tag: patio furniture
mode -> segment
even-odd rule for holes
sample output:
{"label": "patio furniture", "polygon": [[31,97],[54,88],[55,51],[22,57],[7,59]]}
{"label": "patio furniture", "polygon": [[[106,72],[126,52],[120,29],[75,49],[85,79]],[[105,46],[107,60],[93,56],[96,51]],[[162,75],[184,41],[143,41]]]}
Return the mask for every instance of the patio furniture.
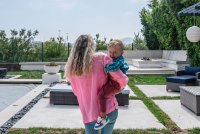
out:
{"label": "patio furniture", "polygon": [[[50,104],[59,105],[78,105],[78,102],[76,97],[73,93],[72,91],[72,87],[70,85],[64,84],[56,84],[55,86],[51,87],[50,96]],[[116,95],[116,99],[117,99],[119,107],[120,106],[129,105],[129,96],[130,92],[129,90],[125,88],[126,89],[122,90],[120,94]]]}
{"label": "patio furniture", "polygon": [[78,105],[77,97],[76,97],[72,91],[72,87],[70,85],[66,84],[56,84],[55,86],[51,87],[50,96],[50,104],[59,105]]}
{"label": "patio furniture", "polygon": [[133,66],[135,66],[139,68],[158,68],[162,67],[161,64],[161,60],[153,59],[146,60],[138,59],[132,59]]}
{"label": "patio furniture", "polygon": [[6,77],[7,73],[7,68],[0,68],[0,78],[2,78]]}
{"label": "patio furniture", "polygon": [[[185,66],[187,66],[189,65],[189,61],[187,55],[187,51],[185,50],[165,50],[161,51],[155,50],[140,50],[129,53],[124,53],[125,58],[130,61],[130,58],[134,67],[135,66],[139,68],[145,68],[143,67],[150,68],[161,68],[161,67],[173,69],[176,71],[183,70]],[[153,60],[146,61],[138,60],[141,59],[143,58],[141,57],[147,57]]]}
{"label": "patio furniture", "polygon": [[178,12],[178,16],[200,16],[200,2],[197,3],[182,10]]}
{"label": "patio furniture", "polygon": [[197,82],[200,78],[200,67],[191,67],[187,66],[186,65],[185,70],[179,71],[177,72],[176,76],[171,76],[166,78],[167,83],[166,84],[166,90],[169,91],[169,90],[174,91],[180,91],[180,86],[193,86],[197,85]]}
{"label": "patio furniture", "polygon": [[200,115],[200,86],[181,86],[180,89],[180,98],[181,104],[188,108],[192,111],[197,115]]}

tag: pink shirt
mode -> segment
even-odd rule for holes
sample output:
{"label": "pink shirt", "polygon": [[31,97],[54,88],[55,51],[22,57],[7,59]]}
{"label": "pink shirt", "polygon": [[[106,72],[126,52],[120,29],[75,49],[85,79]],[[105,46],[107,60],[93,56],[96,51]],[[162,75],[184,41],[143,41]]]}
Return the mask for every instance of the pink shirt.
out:
{"label": "pink shirt", "polygon": [[[99,115],[99,101],[97,96],[103,85],[106,83],[107,79],[107,75],[104,71],[103,65],[104,66],[112,62],[112,59],[107,56],[107,54],[101,53],[97,53],[94,55],[93,62],[93,68],[92,72],[87,75],[79,76],[67,76],[67,77],[71,83],[72,88],[74,93],[77,97],[79,104],[80,110],[82,114],[84,124],[85,123],[91,122],[95,120],[96,120]],[[126,86],[128,81],[128,77],[119,70],[115,72],[110,72],[110,74],[120,85],[122,90],[125,86]],[[106,100],[106,112],[107,114],[118,108],[118,104],[116,98],[114,97],[110,97],[110,98]]]}

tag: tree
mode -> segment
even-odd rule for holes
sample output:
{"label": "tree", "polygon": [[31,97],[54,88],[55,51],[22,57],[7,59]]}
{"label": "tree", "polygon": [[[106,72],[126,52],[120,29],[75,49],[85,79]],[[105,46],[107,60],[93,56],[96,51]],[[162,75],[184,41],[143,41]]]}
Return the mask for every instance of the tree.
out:
{"label": "tree", "polygon": [[1,30],[0,33],[0,49],[1,47],[0,52],[0,61],[7,61],[8,59],[8,55],[9,51],[8,53],[9,48],[8,43],[8,37],[7,39],[6,34],[4,30]]}
{"label": "tree", "polygon": [[[149,10],[148,10],[144,8],[140,13],[141,22],[143,26],[142,32],[149,48],[150,49],[154,48],[166,50],[180,50],[187,49],[188,51],[188,55],[191,61],[191,65],[196,66],[200,66],[200,46],[190,43],[186,38],[185,34],[187,29],[194,24],[194,21],[192,17],[178,17],[177,14],[178,12],[187,7],[197,3],[200,0],[191,0],[193,1],[185,0],[151,0],[148,5]],[[200,24],[200,18],[196,16],[196,24]],[[155,43],[157,44],[153,46],[152,44]],[[196,51],[196,53],[193,52]]]}
{"label": "tree", "polygon": [[97,51],[100,50],[107,50],[106,38],[104,36],[104,39],[102,40],[99,39],[100,36],[98,32],[96,35],[96,39],[95,39],[97,47],[96,49]]}
{"label": "tree", "polygon": [[133,33],[135,34],[133,35],[135,35],[133,39],[133,43],[135,50],[147,50],[148,49],[146,45],[146,43],[141,37],[138,32],[138,34]]}
{"label": "tree", "polygon": [[[32,32],[31,30],[26,31],[26,29],[24,28],[19,31],[19,32],[15,30],[11,30],[11,38],[9,39],[9,43],[12,49],[12,50],[11,54],[14,50],[14,55],[15,61],[19,62],[22,61],[28,61],[34,57],[36,56],[33,56],[33,51],[35,51],[31,48],[33,48],[33,44],[32,43],[34,39],[38,34],[39,32],[36,30]],[[11,55],[10,57],[12,57]]]}
{"label": "tree", "polygon": [[157,37],[153,31],[153,29],[151,27],[150,22],[150,18],[151,16],[149,11],[147,11],[144,7],[140,13],[141,23],[143,25],[143,29],[141,30],[143,34],[144,38],[146,42],[147,47],[151,50],[155,50],[162,49],[162,48],[157,38]]}
{"label": "tree", "polygon": [[46,61],[47,60],[54,61],[61,60],[66,61],[67,57],[67,48],[65,46],[63,37],[57,37],[57,41],[55,38],[50,38],[50,40],[45,42],[45,53],[44,53]]}

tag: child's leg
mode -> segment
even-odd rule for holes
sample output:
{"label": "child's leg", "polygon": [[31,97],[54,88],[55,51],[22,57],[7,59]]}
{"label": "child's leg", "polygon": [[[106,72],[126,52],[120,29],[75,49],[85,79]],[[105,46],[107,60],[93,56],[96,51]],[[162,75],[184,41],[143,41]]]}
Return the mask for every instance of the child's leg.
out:
{"label": "child's leg", "polygon": [[106,98],[104,96],[103,89],[103,87],[98,95],[99,101],[100,115],[101,117],[105,118],[106,116]]}
{"label": "child's leg", "polygon": [[116,81],[109,79],[106,83],[102,88],[102,89],[98,95],[99,103],[100,113],[100,117],[98,117],[97,121],[94,127],[95,130],[102,129],[106,124],[110,122],[110,120],[106,114],[106,99],[111,96],[113,96],[120,92],[120,87],[119,83],[116,82]]}
{"label": "child's leg", "polygon": [[103,86],[103,90],[102,93],[103,91],[103,96],[106,98],[111,96],[115,96],[116,94],[120,93],[121,89],[120,85],[117,81],[110,79],[109,79],[107,83]]}
{"label": "child's leg", "polygon": [[112,96],[113,96],[119,93],[120,91],[120,87],[119,83],[111,79],[109,79],[106,83],[102,88],[102,89],[99,94],[98,96],[99,100],[100,104],[99,102],[100,113],[101,117],[105,117],[104,118],[106,117],[106,112],[105,114],[106,110],[106,98]]}

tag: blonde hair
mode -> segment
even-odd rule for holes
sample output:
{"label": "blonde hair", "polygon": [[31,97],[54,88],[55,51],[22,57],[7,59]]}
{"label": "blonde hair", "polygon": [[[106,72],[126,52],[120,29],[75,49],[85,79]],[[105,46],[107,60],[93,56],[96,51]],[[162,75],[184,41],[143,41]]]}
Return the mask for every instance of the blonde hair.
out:
{"label": "blonde hair", "polygon": [[111,41],[110,41],[108,45],[108,47],[110,47],[119,46],[121,50],[124,50],[125,49],[122,41],[118,39],[116,39]]}
{"label": "blonde hair", "polygon": [[80,35],[73,46],[69,57],[65,67],[65,76],[70,75],[74,75],[78,76],[85,75],[91,72],[92,68],[93,56],[95,52],[96,46],[94,42],[92,37],[89,35]]}

